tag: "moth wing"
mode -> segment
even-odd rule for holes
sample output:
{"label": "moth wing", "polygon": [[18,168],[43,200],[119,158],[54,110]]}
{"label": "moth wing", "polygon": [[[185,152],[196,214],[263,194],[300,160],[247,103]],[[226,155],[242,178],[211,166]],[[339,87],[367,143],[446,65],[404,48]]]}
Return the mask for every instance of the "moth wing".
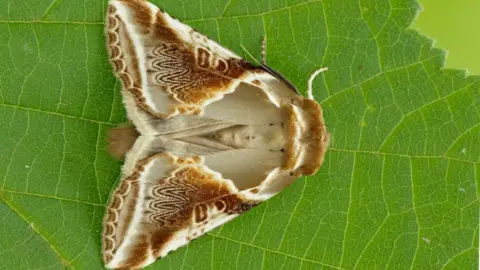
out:
{"label": "moth wing", "polygon": [[231,180],[225,179],[218,173],[208,168],[200,157],[191,157],[181,158],[169,153],[160,153],[137,161],[136,166],[112,195],[105,217],[103,235],[103,251],[104,259],[108,268],[135,269],[143,267],[154,262],[157,258],[162,257],[181,246],[239,215],[259,203],[262,199],[255,190],[240,191]]}
{"label": "moth wing", "polygon": [[234,92],[242,84],[251,84],[266,90],[269,98],[278,105],[282,99],[287,100],[298,95],[292,85],[278,73],[265,66],[256,67],[229,50],[223,47],[186,25],[171,17],[156,6],[144,0],[110,0],[106,24],[107,43],[111,61],[116,74],[123,83],[125,101],[130,118],[135,120],[140,109],[157,118],[167,118],[180,114],[202,114],[206,106],[222,99],[224,95]]}

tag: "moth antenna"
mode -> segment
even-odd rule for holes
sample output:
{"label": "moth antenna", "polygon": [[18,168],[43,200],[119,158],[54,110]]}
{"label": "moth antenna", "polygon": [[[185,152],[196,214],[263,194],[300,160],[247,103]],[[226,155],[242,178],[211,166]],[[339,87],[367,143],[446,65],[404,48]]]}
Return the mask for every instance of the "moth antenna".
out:
{"label": "moth antenna", "polygon": [[108,139],[108,150],[115,158],[119,159],[123,159],[128,151],[132,148],[135,142],[140,135],[134,126],[128,125],[130,124],[126,124],[118,127],[113,128],[109,130]]}
{"label": "moth antenna", "polygon": [[266,42],[267,41],[266,39],[266,35],[265,35],[262,41],[262,62],[265,66],[266,64],[266,44],[267,46]]}
{"label": "moth antenna", "polygon": [[314,99],[313,94],[313,93],[312,87],[313,81],[317,75],[324,72],[328,70],[328,67],[323,67],[313,71],[308,80],[307,93],[307,98],[310,99]]}

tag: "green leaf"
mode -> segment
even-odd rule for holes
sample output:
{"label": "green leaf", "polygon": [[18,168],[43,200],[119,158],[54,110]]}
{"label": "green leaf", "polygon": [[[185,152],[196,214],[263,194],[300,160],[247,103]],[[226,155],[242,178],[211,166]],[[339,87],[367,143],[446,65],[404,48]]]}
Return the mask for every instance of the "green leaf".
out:
{"label": "green leaf", "polygon": [[[267,63],[281,72],[304,92],[309,73],[320,66],[328,66],[330,71],[314,80],[314,96],[321,102],[332,140],[324,165],[316,175],[300,179],[279,195],[235,220],[153,264],[151,269],[371,269],[440,269],[478,269],[480,151],[480,78],[461,71],[442,69],[446,53],[433,47],[432,41],[408,28],[420,8],[414,0],[288,0],[280,1],[258,0],[159,0],[153,1],[168,12],[240,54],[244,54],[241,45],[260,60],[261,40],[267,35]],[[110,192],[118,180],[121,163],[112,159],[106,151],[105,133],[108,129],[125,121],[118,81],[114,78],[106,54],[103,29],[106,1],[94,0],[0,0],[0,121],[2,125],[0,155],[0,260],[4,269],[102,269],[100,236],[103,213]]]}

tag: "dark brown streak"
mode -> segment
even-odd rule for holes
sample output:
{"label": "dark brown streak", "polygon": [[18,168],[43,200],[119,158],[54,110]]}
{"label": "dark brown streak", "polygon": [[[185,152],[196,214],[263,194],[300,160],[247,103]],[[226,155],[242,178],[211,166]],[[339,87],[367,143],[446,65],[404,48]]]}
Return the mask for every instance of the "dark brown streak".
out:
{"label": "dark brown streak", "polygon": [[150,10],[146,1],[144,0],[122,0],[131,8],[129,9],[135,12],[134,16],[136,23],[137,23],[142,26],[143,34],[148,34],[151,27],[152,22],[153,18]]}
{"label": "dark brown streak", "polygon": [[259,67],[263,70],[267,72],[279,80],[283,82],[296,93],[300,95],[300,94],[296,87],[286,78],[280,73],[272,68],[264,64],[261,64]]}

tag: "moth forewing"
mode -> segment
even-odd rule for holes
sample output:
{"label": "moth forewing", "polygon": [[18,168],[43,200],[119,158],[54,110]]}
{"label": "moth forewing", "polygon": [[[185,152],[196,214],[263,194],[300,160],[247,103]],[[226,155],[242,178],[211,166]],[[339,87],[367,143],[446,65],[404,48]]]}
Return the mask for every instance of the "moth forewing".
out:
{"label": "moth forewing", "polygon": [[[142,0],[116,0],[109,3],[106,25],[106,34],[110,60],[116,75],[122,83],[122,93],[128,116],[139,133],[122,129],[112,129],[112,147],[118,146],[113,152],[120,156],[127,152],[120,185],[112,194],[105,214],[103,233],[103,253],[107,268],[141,268],[192,240],[225,223],[279,192],[302,175],[315,173],[322,164],[328,138],[319,103],[298,94],[291,84],[278,73],[264,66],[254,66],[186,25],[172,18],[152,4]],[[117,144],[127,139],[127,143]]]}

